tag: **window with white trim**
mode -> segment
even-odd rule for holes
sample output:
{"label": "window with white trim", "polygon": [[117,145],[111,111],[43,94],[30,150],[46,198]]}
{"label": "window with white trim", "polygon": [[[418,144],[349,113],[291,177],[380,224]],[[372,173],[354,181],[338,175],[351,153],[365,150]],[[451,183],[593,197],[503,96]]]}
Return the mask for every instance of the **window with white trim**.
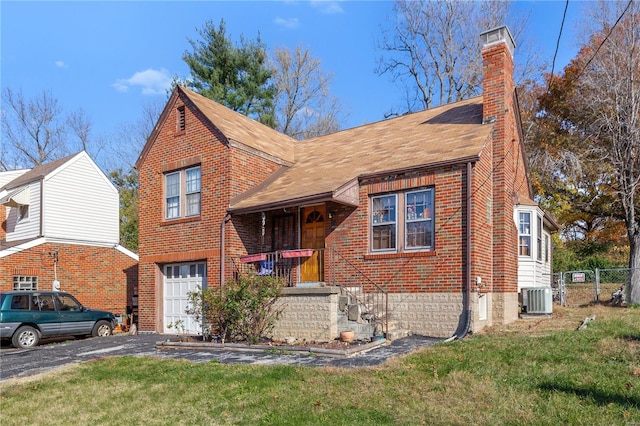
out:
{"label": "window with white trim", "polygon": [[543,228],[541,216],[537,216],[537,233],[537,260],[541,261],[542,259],[542,228]]}
{"label": "window with white trim", "polygon": [[[434,189],[421,189],[395,194],[376,195],[371,197],[371,252],[387,252],[432,250],[434,246]],[[402,246],[397,246],[400,241]]]}
{"label": "window with white trim", "polygon": [[531,212],[519,212],[519,224],[518,229],[519,233],[518,237],[519,243],[519,256],[531,256]]}
{"label": "window with white trim", "polygon": [[433,245],[433,219],[432,221],[433,210],[432,206],[433,202],[433,190],[421,190],[406,193],[405,200],[405,247],[408,249],[430,249]]}
{"label": "window with white trim", "polygon": [[29,291],[38,289],[38,276],[13,276],[13,291]]}
{"label": "window with white trim", "polygon": [[165,174],[165,219],[175,219],[183,217],[191,217],[200,215],[201,211],[201,168],[199,166],[186,169]]}
{"label": "window with white trim", "polygon": [[382,251],[395,250],[396,246],[397,225],[396,216],[397,195],[393,194],[392,195],[376,196],[372,198],[372,251]]}

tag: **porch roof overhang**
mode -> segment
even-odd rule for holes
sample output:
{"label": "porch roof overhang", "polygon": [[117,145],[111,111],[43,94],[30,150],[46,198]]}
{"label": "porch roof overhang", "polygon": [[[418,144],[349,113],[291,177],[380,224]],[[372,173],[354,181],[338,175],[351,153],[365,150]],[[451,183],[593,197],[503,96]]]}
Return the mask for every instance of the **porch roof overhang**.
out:
{"label": "porch roof overhang", "polygon": [[[231,207],[227,209],[228,213],[235,214],[247,214],[277,210],[282,209],[295,208],[306,205],[318,204],[326,202],[333,202],[353,207],[358,207],[358,201],[357,196],[354,198],[348,195],[352,191],[354,186],[357,195],[358,181],[356,180],[349,185],[344,186],[335,191],[327,192],[283,200],[273,201],[267,202],[260,204],[244,207]],[[349,188],[344,187],[349,186]]]}
{"label": "porch roof overhang", "polygon": [[27,186],[13,191],[9,193],[0,199],[0,204],[11,207],[18,207],[22,205],[30,205],[30,194],[29,187]]}

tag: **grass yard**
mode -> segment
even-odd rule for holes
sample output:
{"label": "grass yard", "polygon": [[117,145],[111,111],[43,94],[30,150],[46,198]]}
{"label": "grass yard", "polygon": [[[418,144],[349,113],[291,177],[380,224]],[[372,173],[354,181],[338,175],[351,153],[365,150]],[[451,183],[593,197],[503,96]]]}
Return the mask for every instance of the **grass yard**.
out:
{"label": "grass yard", "polygon": [[[398,425],[495,425],[508,424],[559,425],[640,425],[640,309],[597,306],[574,308],[556,307],[552,318],[522,319],[507,326],[496,326],[465,339],[421,350],[402,358],[394,359],[379,367],[363,369],[337,369],[279,366],[224,365],[217,363],[195,363],[147,358],[107,358],[34,378],[0,383],[0,416],[2,425],[67,425],[71,424],[148,425]],[[580,321],[593,313],[596,317],[585,330],[577,331]]]}

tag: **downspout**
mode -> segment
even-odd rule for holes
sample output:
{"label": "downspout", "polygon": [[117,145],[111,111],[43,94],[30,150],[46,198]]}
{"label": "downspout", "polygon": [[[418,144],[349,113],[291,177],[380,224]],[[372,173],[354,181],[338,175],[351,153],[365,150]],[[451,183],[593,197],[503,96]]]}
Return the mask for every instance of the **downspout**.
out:
{"label": "downspout", "polygon": [[222,291],[224,285],[225,269],[225,245],[226,247],[225,238],[225,226],[227,222],[231,219],[231,215],[227,214],[223,219],[221,223],[220,230],[220,290]]}
{"label": "downspout", "polygon": [[40,180],[40,217],[39,219],[40,237],[44,237],[44,213],[45,215],[44,206],[44,178]]}
{"label": "downspout", "polygon": [[465,289],[466,295],[463,295],[463,309],[465,316],[464,328],[458,333],[450,338],[449,340],[464,338],[469,332],[472,312],[471,307],[471,228],[471,202],[472,192],[471,187],[472,181],[471,177],[472,169],[472,162],[467,162],[467,174],[466,178],[467,194],[466,216],[467,216],[465,235],[466,233],[466,249],[465,264],[466,268],[465,275]]}

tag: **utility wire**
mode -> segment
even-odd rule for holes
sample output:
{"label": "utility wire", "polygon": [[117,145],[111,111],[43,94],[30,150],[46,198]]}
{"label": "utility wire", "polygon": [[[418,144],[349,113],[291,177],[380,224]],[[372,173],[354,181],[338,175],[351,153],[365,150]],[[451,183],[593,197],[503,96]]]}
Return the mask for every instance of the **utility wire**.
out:
{"label": "utility wire", "polygon": [[554,71],[555,65],[559,48],[559,46],[563,30],[566,18],[569,2],[569,0],[566,0],[563,16],[557,41],[552,63],[551,72],[547,89],[547,93],[549,93],[551,89],[552,81],[553,83]]}
{"label": "utility wire", "polygon": [[590,64],[598,53],[600,49],[609,38],[615,28],[629,9],[634,0],[629,0],[628,4],[624,10],[618,18],[606,36],[601,42],[596,50],[584,66],[577,75],[574,80],[578,80],[586,69],[588,68]]}

